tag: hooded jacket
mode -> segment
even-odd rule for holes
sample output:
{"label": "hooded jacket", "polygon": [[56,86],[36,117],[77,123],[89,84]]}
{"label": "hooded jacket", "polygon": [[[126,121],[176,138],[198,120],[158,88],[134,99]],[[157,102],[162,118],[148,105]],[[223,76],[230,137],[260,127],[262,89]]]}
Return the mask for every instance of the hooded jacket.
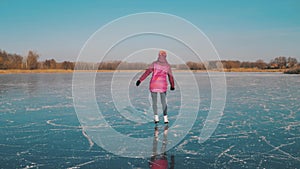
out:
{"label": "hooded jacket", "polygon": [[147,78],[148,75],[152,73],[152,76],[150,82],[149,88],[151,92],[157,92],[162,93],[167,91],[168,84],[167,81],[167,77],[168,75],[169,82],[172,88],[174,88],[174,80],[173,75],[171,70],[171,66],[169,64],[166,59],[166,53],[164,52],[160,52],[157,60],[152,63],[140,78],[139,80],[142,82],[143,80]]}

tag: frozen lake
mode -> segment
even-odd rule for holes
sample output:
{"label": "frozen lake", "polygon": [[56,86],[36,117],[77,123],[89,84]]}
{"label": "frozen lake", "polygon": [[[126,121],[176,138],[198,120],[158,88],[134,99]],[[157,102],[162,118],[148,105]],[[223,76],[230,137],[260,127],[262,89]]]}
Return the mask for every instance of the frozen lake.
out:
{"label": "frozen lake", "polygon": [[[147,145],[140,154],[152,154],[157,151],[156,159],[167,161],[169,168],[238,168],[300,168],[300,76],[275,73],[226,73],[227,93],[225,109],[221,120],[212,136],[202,144],[198,142],[200,133],[209,110],[211,102],[211,94],[209,77],[204,73],[194,73],[199,89],[191,88],[185,92],[193,98],[196,90],[200,93],[201,105],[181,105],[183,96],[181,90],[186,85],[190,85],[190,81],[186,79],[185,73],[174,73],[175,79],[182,84],[181,88],[177,87],[174,92],[168,91],[168,108],[170,124],[168,129],[162,122],[156,128],[152,121],[151,106],[148,89],[148,81],[143,82],[138,88],[134,86],[135,81],[140,74],[126,73],[118,73],[112,86],[112,73],[97,73],[95,80],[95,96],[97,104],[107,123],[104,125],[96,123],[98,119],[93,119],[98,129],[106,129],[108,125],[121,134],[131,138],[148,138]],[[72,88],[72,74],[14,74],[8,75],[0,74],[0,168],[119,168],[150,168],[154,159],[149,156],[141,158],[132,158],[116,155],[96,143],[97,138],[91,138],[79,121],[73,105]],[[191,129],[179,143],[171,147],[171,136],[176,136],[181,130],[174,127],[181,106],[196,107],[200,110],[196,114],[196,120]],[[124,112],[120,112],[115,104],[117,100],[120,107],[125,107]],[[111,137],[111,140],[118,139],[109,134],[98,137]],[[168,151],[163,154],[159,154],[165,147]],[[127,96],[122,88],[125,85]],[[83,79],[88,73],[82,73]],[[133,77],[133,81],[125,82]],[[134,115],[140,112],[144,115]],[[154,136],[159,133],[159,137]]]}

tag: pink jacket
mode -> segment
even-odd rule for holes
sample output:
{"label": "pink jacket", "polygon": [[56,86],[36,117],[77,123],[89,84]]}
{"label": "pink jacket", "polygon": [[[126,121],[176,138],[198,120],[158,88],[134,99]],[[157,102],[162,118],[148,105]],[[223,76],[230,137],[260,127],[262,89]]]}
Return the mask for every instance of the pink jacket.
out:
{"label": "pink jacket", "polygon": [[157,92],[162,93],[167,91],[168,84],[167,81],[167,75],[171,86],[172,87],[174,88],[174,79],[172,74],[171,67],[168,63],[166,59],[166,56],[159,56],[157,61],[153,62],[140,78],[139,80],[142,82],[145,78],[146,79],[149,74],[152,73],[152,76],[150,82],[149,88],[151,92]]}

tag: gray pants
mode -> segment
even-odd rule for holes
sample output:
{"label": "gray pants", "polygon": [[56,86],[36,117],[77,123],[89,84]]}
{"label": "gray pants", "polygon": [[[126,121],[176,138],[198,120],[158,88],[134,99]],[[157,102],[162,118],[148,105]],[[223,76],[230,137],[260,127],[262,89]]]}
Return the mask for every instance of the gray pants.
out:
{"label": "gray pants", "polygon": [[[167,109],[166,96],[166,92],[162,93],[160,93],[161,102],[163,111],[164,116],[165,115],[167,115]],[[151,92],[152,102],[152,106],[154,114],[156,115],[158,114],[157,111],[157,92]]]}

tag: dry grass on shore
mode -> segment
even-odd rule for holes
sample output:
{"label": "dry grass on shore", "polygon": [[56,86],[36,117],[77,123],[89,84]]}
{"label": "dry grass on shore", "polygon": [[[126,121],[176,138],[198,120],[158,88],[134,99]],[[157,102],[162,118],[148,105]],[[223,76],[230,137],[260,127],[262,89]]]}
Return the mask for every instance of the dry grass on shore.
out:
{"label": "dry grass on shore", "polygon": [[[8,69],[4,70],[0,70],[0,74],[22,74],[39,73],[72,73],[75,71],[73,70],[67,69],[69,70],[61,69],[36,69],[32,70],[18,69]],[[123,72],[130,72],[143,71],[141,70],[99,70],[96,72],[116,72],[114,71]],[[96,70],[75,70],[78,72],[93,72]]]}
{"label": "dry grass on shore", "polygon": [[[0,70],[0,74],[14,74],[33,73],[73,73],[74,70],[56,69],[38,69],[32,70],[14,69],[8,69],[6,70]],[[246,68],[235,68],[233,69],[224,69],[225,72],[283,72],[287,69],[264,69]],[[121,72],[135,72],[144,71],[142,70],[99,70],[96,72],[116,72],[114,71]],[[78,71],[87,72],[94,72],[94,70],[80,70]],[[206,70],[195,70],[192,72],[206,72]],[[174,72],[183,72],[188,70],[174,70]],[[218,70],[209,70],[212,71],[218,72]]]}
{"label": "dry grass on shore", "polygon": [[39,69],[31,70],[15,69],[8,69],[4,70],[0,70],[0,74],[16,74],[31,73],[71,73],[74,71],[72,70],[56,69]]}
{"label": "dry grass on shore", "polygon": [[287,69],[265,69],[249,68],[234,68],[232,69],[224,69],[225,72],[283,72]]}

